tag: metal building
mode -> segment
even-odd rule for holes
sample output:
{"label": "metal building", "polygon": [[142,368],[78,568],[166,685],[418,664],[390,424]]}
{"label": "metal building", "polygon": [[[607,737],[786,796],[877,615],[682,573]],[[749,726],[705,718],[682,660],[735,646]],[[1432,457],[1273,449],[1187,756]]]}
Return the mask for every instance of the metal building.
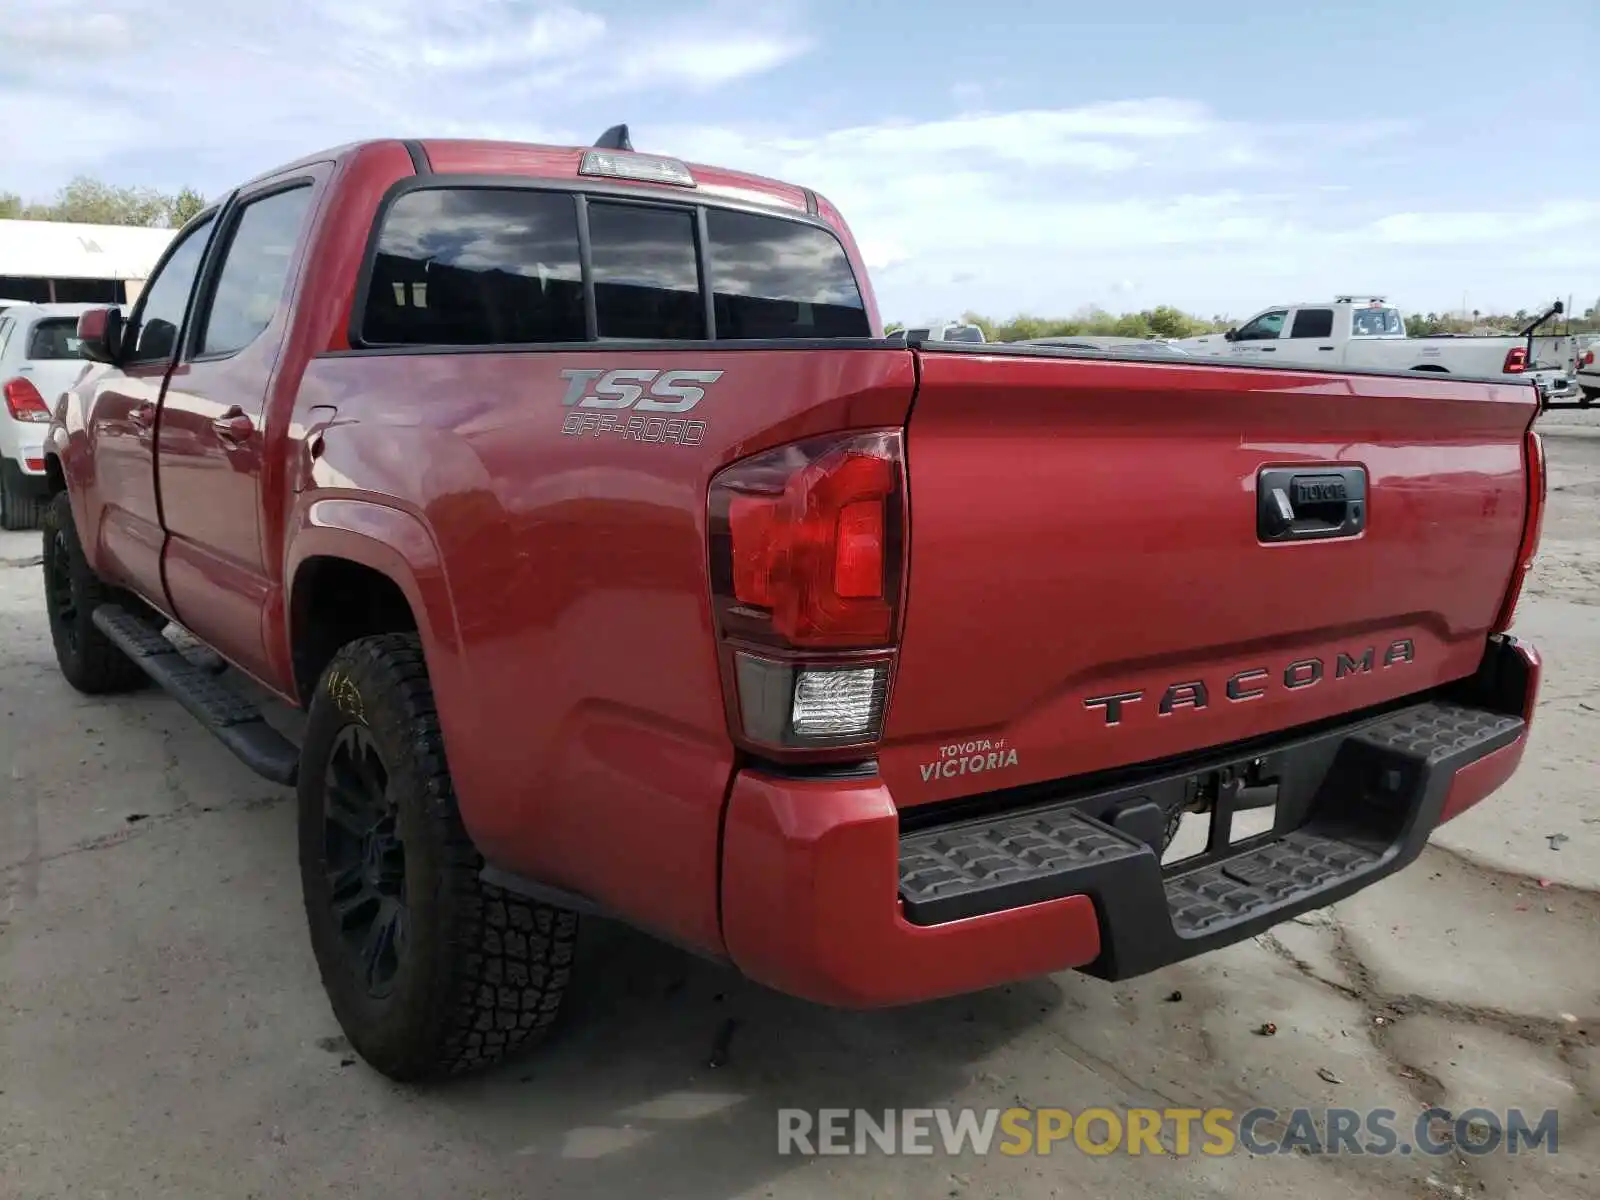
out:
{"label": "metal building", "polygon": [[176,231],[168,229],[42,221],[0,220],[0,305],[8,302],[131,303]]}

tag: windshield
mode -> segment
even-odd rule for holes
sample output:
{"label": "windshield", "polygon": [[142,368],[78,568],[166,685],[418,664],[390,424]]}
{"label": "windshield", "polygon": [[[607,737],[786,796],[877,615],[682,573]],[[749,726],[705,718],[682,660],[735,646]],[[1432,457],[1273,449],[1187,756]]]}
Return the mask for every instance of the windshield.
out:
{"label": "windshield", "polygon": [[76,318],[54,318],[39,321],[33,328],[29,337],[26,357],[31,360],[78,359],[80,342],[76,335]]}
{"label": "windshield", "polygon": [[1397,309],[1385,307],[1367,307],[1354,309],[1352,313],[1352,337],[1373,336],[1392,336],[1403,335],[1404,329],[1400,314]]}

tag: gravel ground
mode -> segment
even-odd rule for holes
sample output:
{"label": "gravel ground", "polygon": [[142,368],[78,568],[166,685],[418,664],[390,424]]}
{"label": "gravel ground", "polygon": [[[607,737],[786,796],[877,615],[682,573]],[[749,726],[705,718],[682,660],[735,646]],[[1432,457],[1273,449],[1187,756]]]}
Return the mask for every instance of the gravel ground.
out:
{"label": "gravel ground", "polygon": [[[1546,654],[1546,692],[1522,772],[1495,799],[1442,830],[1417,865],[1346,902],[1213,956],[1119,986],[1071,974],[887,1014],[841,1014],[787,1000],[627,931],[592,925],[582,959],[578,1008],[551,1046],[480,1079],[427,1091],[393,1086],[352,1058],[323,998],[302,925],[289,794],[257,780],[157,692],[98,702],[74,695],[58,677],[41,612],[36,537],[0,533],[0,1197],[483,1197],[614,1198],[1073,1196],[1164,1197],[1592,1197],[1600,1193],[1600,803],[1595,798],[1600,679],[1600,416],[1561,412],[1545,417],[1553,485],[1542,560],[1517,624]],[[1426,1104],[1560,1110],[1559,1153],[1478,1157],[1235,1156],[1197,1160],[1125,1155],[785,1158],[775,1153],[777,1107],[1063,1106],[1388,1107],[1408,1117]],[[726,1063],[707,1063],[732,1028]]]}

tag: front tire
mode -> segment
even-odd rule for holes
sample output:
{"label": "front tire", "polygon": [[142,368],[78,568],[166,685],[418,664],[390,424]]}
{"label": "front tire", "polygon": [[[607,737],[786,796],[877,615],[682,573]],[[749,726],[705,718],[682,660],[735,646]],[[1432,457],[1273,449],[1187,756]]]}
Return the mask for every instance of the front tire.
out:
{"label": "front tire", "polygon": [[378,1071],[397,1081],[426,1081],[483,1068],[544,1038],[555,1020],[570,979],[578,922],[576,913],[512,895],[481,880],[482,860],[460,820],[419,638],[412,634],[388,634],[359,639],[339,650],[319,681],[308,713],[298,785],[301,883],[313,950],[336,1018],[353,1048]]}
{"label": "front tire", "polygon": [[121,593],[101,580],[87,563],[74,524],[69,494],[61,491],[51,499],[42,517],[42,562],[47,616],[58,665],[70,685],[84,694],[98,695],[131,691],[149,682],[142,669],[103,634],[91,619],[94,609],[105,603],[128,603]]}

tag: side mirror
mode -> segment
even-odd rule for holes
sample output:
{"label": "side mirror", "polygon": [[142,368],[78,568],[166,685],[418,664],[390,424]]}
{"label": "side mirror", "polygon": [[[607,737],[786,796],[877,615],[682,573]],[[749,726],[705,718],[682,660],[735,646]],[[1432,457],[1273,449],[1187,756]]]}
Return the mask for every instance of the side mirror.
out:
{"label": "side mirror", "polygon": [[1237,328],[1229,328],[1223,335],[1226,341],[1232,342],[1237,340],[1238,334]]}
{"label": "side mirror", "polygon": [[76,330],[80,356],[91,361],[112,364],[119,358],[124,327],[121,310],[116,307],[91,309],[82,313],[78,319]]}

